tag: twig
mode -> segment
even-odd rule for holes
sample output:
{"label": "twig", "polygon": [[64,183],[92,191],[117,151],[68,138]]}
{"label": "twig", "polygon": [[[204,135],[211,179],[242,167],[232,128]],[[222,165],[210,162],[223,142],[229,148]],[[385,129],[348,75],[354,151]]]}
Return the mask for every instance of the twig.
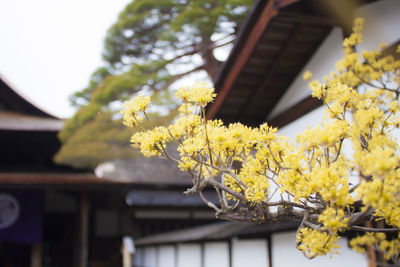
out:
{"label": "twig", "polygon": [[214,209],[218,214],[221,212],[221,209],[220,209],[213,203],[207,200],[203,194],[202,191],[199,191],[199,195],[200,197],[203,201],[205,203],[210,207]]}
{"label": "twig", "polygon": [[380,233],[378,232],[389,233],[399,233],[400,231],[400,229],[396,228],[375,228],[359,226],[351,226],[351,229],[359,231],[368,232],[375,232]]}
{"label": "twig", "polygon": [[242,201],[246,201],[245,197],[242,195],[241,195],[235,191],[223,185],[212,179],[208,178],[205,181],[214,186],[217,187],[222,190],[225,191],[230,194],[234,196]]}

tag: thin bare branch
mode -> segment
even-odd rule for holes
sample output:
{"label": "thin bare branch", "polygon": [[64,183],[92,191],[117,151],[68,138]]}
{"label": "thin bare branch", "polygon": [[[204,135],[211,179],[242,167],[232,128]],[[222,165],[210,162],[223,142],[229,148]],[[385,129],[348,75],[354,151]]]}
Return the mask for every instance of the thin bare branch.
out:
{"label": "thin bare branch", "polygon": [[380,233],[378,232],[387,233],[399,233],[400,231],[400,229],[396,228],[373,228],[369,227],[357,226],[353,225],[355,226],[351,226],[351,229],[364,232],[371,232]]}

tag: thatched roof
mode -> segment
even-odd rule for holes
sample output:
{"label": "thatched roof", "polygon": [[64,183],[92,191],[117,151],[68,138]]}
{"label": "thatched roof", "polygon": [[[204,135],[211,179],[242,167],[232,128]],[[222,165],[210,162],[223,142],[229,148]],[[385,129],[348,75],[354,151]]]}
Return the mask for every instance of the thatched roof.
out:
{"label": "thatched roof", "polygon": [[96,167],[95,172],[96,175],[101,178],[106,178],[134,184],[151,185],[168,185],[189,186],[192,182],[190,175],[188,173],[180,171],[174,162],[163,159],[152,157],[154,158],[150,158],[138,157],[140,158],[129,160],[116,160],[103,163]]}

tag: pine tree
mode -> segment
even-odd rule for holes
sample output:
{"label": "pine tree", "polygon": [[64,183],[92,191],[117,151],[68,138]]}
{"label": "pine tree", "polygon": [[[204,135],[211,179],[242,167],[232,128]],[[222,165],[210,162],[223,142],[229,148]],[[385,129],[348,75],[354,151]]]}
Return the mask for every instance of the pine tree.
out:
{"label": "pine tree", "polygon": [[[158,92],[159,103],[170,103],[169,108],[173,109],[175,105],[171,105],[170,94],[167,89],[175,82],[192,73],[202,73],[212,80],[216,77],[218,69],[221,63],[215,56],[215,49],[227,46],[232,43],[240,25],[253,2],[252,0],[212,0],[208,1],[198,0],[133,0],[119,15],[117,22],[109,29],[106,37],[103,56],[104,60],[104,66],[97,69],[92,75],[88,87],[74,94],[71,98],[71,103],[79,108],[73,117],[66,121],[64,128],[59,135],[64,146],[55,158],[57,162],[80,167],[93,167],[103,160],[132,156],[124,153],[118,153],[116,149],[126,147],[126,142],[117,135],[126,136],[126,129],[121,129],[115,133],[115,140],[102,141],[102,134],[107,134],[102,127],[96,128],[94,124],[99,125],[116,120],[118,116],[113,104],[117,101],[126,99],[138,92]],[[99,147],[110,147],[104,150],[105,154],[84,147],[94,145],[87,143],[87,128],[98,137],[96,142]],[[110,115],[101,116],[104,112]],[[116,151],[108,154],[107,151]]]}

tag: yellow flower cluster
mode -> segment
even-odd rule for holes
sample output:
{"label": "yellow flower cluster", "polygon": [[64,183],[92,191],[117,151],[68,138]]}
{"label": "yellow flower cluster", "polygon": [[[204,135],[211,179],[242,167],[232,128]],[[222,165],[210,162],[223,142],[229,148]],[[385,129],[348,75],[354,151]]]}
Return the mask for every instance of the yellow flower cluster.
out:
{"label": "yellow flower cluster", "polygon": [[123,114],[123,123],[128,127],[132,127],[136,126],[143,121],[143,117],[138,114],[144,112],[149,108],[150,102],[150,97],[142,95],[139,95],[139,96],[131,100],[124,103],[122,112]]}
{"label": "yellow flower cluster", "polygon": [[350,242],[350,246],[356,251],[362,254],[366,252],[366,247],[369,246],[374,248],[378,251],[381,252],[386,260],[397,260],[400,256],[400,234],[390,240],[388,238],[384,233],[366,233],[366,234],[352,239]]}
{"label": "yellow flower cluster", "polygon": [[194,112],[194,107],[189,103],[183,103],[178,109],[179,113],[183,114],[184,115],[190,114]]}
{"label": "yellow flower cluster", "polygon": [[[309,257],[332,253],[337,247],[338,234],[350,228],[355,201],[362,203],[361,213],[373,209],[375,218],[383,219],[389,227],[400,228],[400,165],[399,148],[392,132],[400,126],[400,106],[397,99],[400,94],[400,61],[382,51],[384,45],[377,51],[356,53],[355,46],[362,41],[361,31],[364,20],[357,19],[351,36],[344,40],[344,58],[337,63],[336,70],[322,83],[314,79],[309,85],[313,96],[322,100],[326,106],[325,121],[320,125],[308,129],[297,137],[297,144],[290,143],[288,138],[278,135],[277,129],[264,124],[254,128],[237,123],[226,126],[219,120],[205,121],[205,106],[215,98],[214,90],[205,83],[197,83],[190,87],[181,87],[175,94],[183,102],[179,109],[180,115],[169,127],[159,127],[134,134],[131,139],[132,145],[140,149],[143,155],[164,157],[175,161],[180,169],[191,173],[198,191],[202,182],[208,183],[218,191],[221,207],[218,213],[229,212],[234,214],[250,212],[252,219],[266,219],[265,214],[269,206],[283,207],[286,212],[289,205],[313,216],[314,228],[302,228],[298,235],[299,248]],[[365,245],[373,244],[390,257],[398,256],[399,239],[389,240],[378,233],[355,238],[352,246],[360,252]],[[139,113],[145,114],[149,104],[149,98],[141,96],[124,105],[124,123],[129,126],[137,126],[143,119]],[[179,158],[173,158],[167,153],[166,144],[172,141],[178,145]],[[350,178],[356,175],[361,178],[357,185],[350,185]],[[304,72],[304,79],[309,80],[312,76],[311,72]],[[352,151],[344,154],[342,148],[347,145]],[[242,207],[239,211],[232,207]]]}
{"label": "yellow flower cluster", "polygon": [[160,156],[164,154],[165,145],[170,139],[167,128],[163,127],[157,127],[153,129],[143,132],[138,132],[132,135],[131,140],[132,147],[139,148],[142,154],[147,157],[156,156]]}
{"label": "yellow flower cluster", "polygon": [[347,228],[348,226],[349,218],[345,216],[345,212],[341,209],[337,209],[330,207],[326,209],[325,209],[320,216],[319,215],[318,221],[323,224],[323,230],[327,230],[330,234],[335,234]]}
{"label": "yellow flower cluster", "polygon": [[338,254],[337,249],[341,247],[337,244],[338,236],[332,235],[325,232],[321,232],[313,229],[307,228],[301,228],[297,236],[297,244],[298,242],[297,248],[303,252],[308,258],[314,258],[315,256],[331,254]]}
{"label": "yellow flower cluster", "polygon": [[214,89],[209,86],[206,82],[198,82],[193,85],[194,86],[188,87],[180,87],[176,93],[176,96],[185,103],[186,102],[191,102],[198,106],[205,107],[208,103],[212,102],[216,94],[214,93]]}
{"label": "yellow flower cluster", "polygon": [[356,18],[354,22],[353,31],[353,33],[347,38],[343,41],[343,46],[345,49],[349,47],[353,47],[362,42],[362,36],[361,32],[363,28],[364,23],[364,19],[362,18]]}

